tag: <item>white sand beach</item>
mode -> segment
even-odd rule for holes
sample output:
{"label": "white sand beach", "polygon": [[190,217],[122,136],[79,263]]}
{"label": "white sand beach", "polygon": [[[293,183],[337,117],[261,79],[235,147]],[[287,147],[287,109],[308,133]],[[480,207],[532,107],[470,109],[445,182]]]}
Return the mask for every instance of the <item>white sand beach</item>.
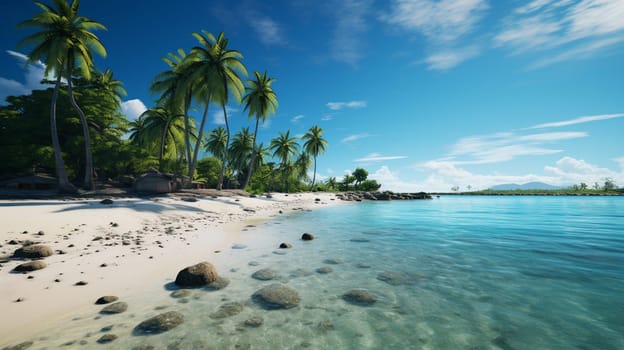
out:
{"label": "white sand beach", "polygon": [[[0,347],[35,338],[42,330],[51,328],[94,304],[95,300],[104,295],[116,295],[123,299],[140,295],[145,289],[160,288],[168,281],[173,281],[178,271],[187,266],[203,261],[210,261],[219,271],[228,270],[241,262],[233,261],[231,256],[223,253],[235,244],[263,238],[243,234],[253,225],[296,210],[307,210],[340,203],[332,193],[304,193],[300,194],[274,194],[269,198],[263,196],[254,198],[240,196],[228,197],[200,197],[195,201],[187,201],[174,195],[147,199],[130,198],[114,199],[112,204],[100,204],[101,199],[87,200],[0,200],[0,255],[5,261],[0,264]],[[13,269],[25,260],[7,259],[26,240],[51,247],[56,253],[42,260],[48,265],[43,269],[27,273],[13,273]],[[75,285],[82,280],[87,285]]]}

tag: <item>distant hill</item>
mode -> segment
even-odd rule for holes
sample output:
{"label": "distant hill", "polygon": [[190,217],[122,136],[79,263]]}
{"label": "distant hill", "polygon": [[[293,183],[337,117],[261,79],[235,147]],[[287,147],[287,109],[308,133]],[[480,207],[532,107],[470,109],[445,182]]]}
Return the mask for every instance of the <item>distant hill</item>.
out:
{"label": "distant hill", "polygon": [[564,187],[550,185],[545,183],[539,182],[529,182],[531,183],[519,184],[504,184],[493,186],[489,189],[498,191],[505,190],[554,190],[563,189]]}

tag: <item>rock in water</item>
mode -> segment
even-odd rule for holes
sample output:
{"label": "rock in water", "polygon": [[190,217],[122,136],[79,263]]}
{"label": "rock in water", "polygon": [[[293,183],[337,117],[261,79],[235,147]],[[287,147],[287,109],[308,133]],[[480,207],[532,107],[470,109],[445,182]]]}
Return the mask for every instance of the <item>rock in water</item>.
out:
{"label": "rock in water", "polygon": [[292,248],[292,245],[290,243],[286,242],[282,242],[279,247],[281,249],[285,249]]}
{"label": "rock in water", "polygon": [[109,205],[113,204],[113,200],[109,199],[105,199],[101,201],[100,200],[100,204]]}
{"label": "rock in water", "polygon": [[252,278],[263,281],[270,280],[278,279],[280,277],[279,276],[276,271],[268,268],[264,268],[259,270],[252,274]]}
{"label": "rock in water", "polygon": [[296,290],[281,284],[273,284],[256,291],[252,296],[252,300],[259,304],[266,309],[287,309],[292,308],[298,305],[300,301],[300,298]]}
{"label": "rock in water", "polygon": [[35,343],[32,341],[27,341],[16,345],[3,348],[3,350],[24,350],[29,348]]}
{"label": "rock in water", "polygon": [[210,315],[211,318],[216,319],[224,318],[236,315],[243,311],[244,306],[240,303],[236,302],[231,302],[221,305],[219,308],[216,312]]}
{"label": "rock in water", "polygon": [[213,282],[217,279],[218,275],[216,270],[213,265],[207,262],[201,262],[195,265],[187,267],[179,272],[176,277],[175,284],[179,286],[195,287],[202,286],[209,284]]}
{"label": "rock in water", "polygon": [[321,267],[317,269],[316,268],[316,272],[320,274],[327,274],[332,272],[334,270],[330,267]]}
{"label": "rock in water", "polygon": [[15,272],[29,272],[42,269],[46,267],[47,266],[45,262],[38,260],[37,261],[33,261],[21,264],[17,266],[12,270]]}
{"label": "rock in water", "polygon": [[262,317],[263,316],[252,316],[252,317],[244,321],[244,325],[248,327],[256,328],[261,326],[263,324],[264,320]]}
{"label": "rock in water", "polygon": [[105,307],[99,312],[102,314],[116,314],[121,313],[127,310],[128,306],[127,303],[123,302],[116,302]]}
{"label": "rock in water", "polygon": [[117,296],[113,296],[107,295],[109,296],[103,296],[97,299],[95,303],[96,304],[106,304],[117,301],[119,299]]}
{"label": "rock in water", "polygon": [[369,306],[373,304],[377,301],[377,296],[365,290],[361,289],[355,289],[346,293],[342,296],[343,300],[349,303],[360,306]]}
{"label": "rock in water", "polygon": [[145,335],[162,333],[172,329],[176,327],[184,322],[184,318],[182,314],[178,312],[174,311],[170,311],[155,316],[142,322],[134,328],[134,333],[141,335]]}
{"label": "rock in water", "polygon": [[13,257],[16,258],[26,258],[33,259],[42,258],[53,255],[54,252],[53,249],[48,246],[44,245],[29,245],[18,249],[14,252]]}
{"label": "rock in water", "polygon": [[425,276],[413,273],[385,271],[385,272],[380,273],[377,277],[378,280],[382,281],[394,286],[401,285],[412,285],[416,284],[418,280],[425,277]]}
{"label": "rock in water", "polygon": [[182,290],[177,290],[172,292],[170,295],[173,298],[181,298],[188,297],[192,294],[191,293],[189,290],[181,289]]}
{"label": "rock in water", "polygon": [[304,233],[301,238],[302,240],[306,241],[313,240],[315,238],[314,234],[310,233]]}
{"label": "rock in water", "polygon": [[215,281],[207,285],[206,288],[209,290],[214,291],[223,289],[229,285],[230,281],[228,278],[223,277],[219,276]]}

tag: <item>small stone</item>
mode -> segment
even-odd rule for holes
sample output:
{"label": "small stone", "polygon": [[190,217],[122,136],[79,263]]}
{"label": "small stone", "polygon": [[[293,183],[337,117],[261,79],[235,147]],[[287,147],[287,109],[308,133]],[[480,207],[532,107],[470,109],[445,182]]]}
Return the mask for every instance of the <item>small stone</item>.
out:
{"label": "small stone", "polygon": [[170,311],[155,316],[144,321],[137,325],[134,330],[136,334],[142,335],[149,334],[156,334],[168,331],[176,327],[184,322],[184,317],[181,313],[174,311]]}
{"label": "small stone", "polygon": [[41,230],[37,232],[37,235],[41,236],[45,235],[44,231],[41,231]]}
{"label": "small stone", "polygon": [[232,247],[232,249],[243,249],[247,248],[247,246],[243,244],[233,244]]}
{"label": "small stone", "polygon": [[103,263],[99,266],[102,267],[107,267],[107,264],[105,263]]}
{"label": "small stone", "polygon": [[358,268],[370,268],[371,266],[371,265],[367,263],[359,262],[358,264],[357,262],[355,266]]}
{"label": "small stone", "polygon": [[77,282],[73,285],[78,286],[84,286],[88,284],[88,282],[84,281],[81,281]]}
{"label": "small stone", "polygon": [[280,277],[279,276],[275,270],[267,268],[265,268],[257,271],[253,273],[251,277],[255,279],[264,281],[277,279]]}
{"label": "small stone", "polygon": [[117,339],[118,338],[117,335],[113,334],[106,334],[102,336],[97,340],[97,343],[104,344],[109,343]]}
{"label": "small stone", "polygon": [[108,296],[103,296],[97,299],[95,303],[96,304],[100,305],[103,304],[108,304],[117,301],[119,298],[117,296],[107,295]]}
{"label": "small stone", "polygon": [[108,305],[101,310],[99,314],[116,314],[121,313],[127,310],[128,306],[127,303],[123,302],[115,302],[115,303]]}
{"label": "small stone", "polygon": [[360,306],[369,306],[373,304],[377,301],[377,296],[365,290],[361,289],[355,289],[346,293],[342,296],[343,300],[349,303]]}
{"label": "small stone", "polygon": [[304,233],[301,237],[301,239],[305,241],[314,240],[315,238],[314,234],[310,233]]}
{"label": "small stone", "polygon": [[327,274],[333,272],[333,269],[330,267],[321,267],[317,269],[316,268],[316,272],[320,274]]}
{"label": "small stone", "polygon": [[248,327],[255,328],[259,327],[263,324],[264,320],[262,317],[263,316],[252,316],[252,317],[244,321],[244,325]]}
{"label": "small stone", "polygon": [[37,261],[26,262],[28,263],[23,263],[17,266],[13,269],[13,272],[29,272],[39,270],[44,268],[47,266],[46,263],[40,260],[35,260]]}
{"label": "small stone", "polygon": [[285,249],[292,248],[292,245],[291,244],[286,242],[282,242],[279,247],[281,249]]}
{"label": "small stone", "polygon": [[100,200],[100,204],[109,205],[113,204],[113,200],[109,199],[105,199],[101,201]]}
{"label": "small stone", "polygon": [[211,318],[216,319],[224,318],[236,315],[243,311],[244,306],[240,303],[236,302],[231,302],[221,305],[219,308],[216,312],[210,315]]}
{"label": "small stone", "polygon": [[93,238],[92,241],[98,241],[103,239],[103,237],[101,236],[97,236]]}
{"label": "small stone", "polygon": [[215,281],[207,285],[206,284],[206,289],[214,291],[223,289],[227,287],[231,281],[227,278],[219,276]]}
{"label": "small stone", "polygon": [[330,259],[326,259],[323,261],[325,264],[329,264],[333,265],[342,264],[343,262],[343,260],[342,259],[332,258]]}
{"label": "small stone", "polygon": [[191,293],[189,290],[181,289],[179,290],[174,291],[169,295],[173,298],[182,298],[187,297],[191,295]]}
{"label": "small stone", "polygon": [[256,291],[252,296],[252,300],[267,309],[281,309],[279,308],[287,309],[292,308],[298,305],[300,301],[300,298],[296,290],[281,284],[273,284]]}
{"label": "small stone", "polygon": [[4,350],[24,350],[29,348],[35,343],[32,341],[26,341],[19,344],[13,346],[9,346],[2,349]]}

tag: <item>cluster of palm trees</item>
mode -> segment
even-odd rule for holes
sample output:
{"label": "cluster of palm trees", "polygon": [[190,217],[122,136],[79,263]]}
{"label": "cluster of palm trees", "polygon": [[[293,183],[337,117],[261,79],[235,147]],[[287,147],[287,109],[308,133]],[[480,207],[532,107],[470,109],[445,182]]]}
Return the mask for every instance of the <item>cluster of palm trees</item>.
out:
{"label": "cluster of palm trees", "polygon": [[[158,74],[149,89],[158,96],[157,105],[143,113],[137,120],[130,123],[130,142],[145,148],[152,154],[158,154],[159,166],[162,172],[166,160],[173,160],[184,167],[190,185],[196,173],[199,151],[203,148],[221,161],[221,167],[217,189],[223,188],[226,168],[240,179],[241,187],[246,187],[251,181],[254,171],[263,165],[271,150],[272,156],[280,161],[278,169],[284,179],[296,169],[299,178],[306,178],[311,156],[314,160],[313,186],[316,179],[316,159],[326,148],[327,142],[322,136],[323,130],[315,125],[302,137],[305,142],[301,154],[296,138],[290,136],[290,132],[280,133],[267,148],[261,143],[257,145],[258,125],[276,112],[279,103],[271,85],[276,80],[265,73],[254,72],[252,79],[242,81],[248,74],[240,52],[228,48],[229,41],[221,31],[218,36],[204,30],[192,33],[198,44],[187,52],[181,48],[163,58],[169,69]],[[105,48],[93,31],[106,29],[104,25],[78,14],[80,0],[52,0],[54,7],[40,2],[34,2],[42,11],[19,25],[19,27],[36,27],[39,31],[24,38],[19,44],[31,44],[35,47],[29,55],[29,62],[43,61],[46,65],[45,73],[54,75],[54,89],[50,109],[50,124],[56,171],[60,191],[72,192],[76,190],[67,177],[56,125],[56,103],[61,87],[66,85],[70,102],[81,119],[85,149],[85,169],[84,188],[93,189],[93,164],[88,124],[85,114],[77,104],[73,93],[72,78],[90,79],[94,70],[93,55],[107,56]],[[243,104],[250,120],[256,120],[253,135],[247,127],[236,133],[232,140],[227,106],[231,103]],[[110,70],[98,75],[95,83],[107,86],[118,105],[123,91],[119,81],[113,79]],[[203,136],[209,109],[213,105],[222,108],[225,127],[218,127]],[[192,108],[202,112],[198,127],[189,113]]]}

